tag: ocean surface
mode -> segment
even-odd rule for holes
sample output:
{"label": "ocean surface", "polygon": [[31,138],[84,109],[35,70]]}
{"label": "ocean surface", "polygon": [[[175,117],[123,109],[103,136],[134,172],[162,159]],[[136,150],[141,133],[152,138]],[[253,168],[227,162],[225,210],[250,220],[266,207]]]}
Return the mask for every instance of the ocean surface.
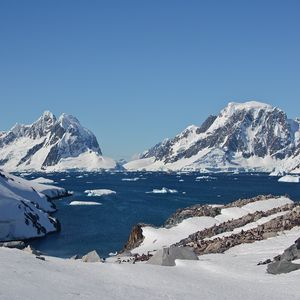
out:
{"label": "ocean surface", "polygon": [[[53,215],[60,220],[62,227],[61,232],[48,235],[44,238],[38,239],[31,242],[32,246],[46,254],[65,258],[77,254],[82,255],[94,249],[98,251],[102,257],[106,257],[111,253],[121,250],[127,240],[132,226],[139,222],[162,226],[166,219],[179,208],[183,208],[197,203],[206,204],[220,204],[227,203],[240,198],[246,198],[264,194],[282,195],[287,194],[295,201],[300,201],[300,184],[290,183],[277,183],[278,177],[271,177],[266,174],[204,174],[194,173],[184,174],[148,173],[144,172],[128,173],[73,173],[30,174],[23,177],[32,179],[42,176],[54,180],[56,185],[63,187],[75,193],[70,197],[55,200],[58,211]],[[116,194],[105,196],[88,196],[84,191],[95,189],[112,189]],[[73,201],[89,201],[98,202],[102,205],[68,205]],[[164,187],[178,192],[176,193],[153,193],[154,189],[160,190]]]}

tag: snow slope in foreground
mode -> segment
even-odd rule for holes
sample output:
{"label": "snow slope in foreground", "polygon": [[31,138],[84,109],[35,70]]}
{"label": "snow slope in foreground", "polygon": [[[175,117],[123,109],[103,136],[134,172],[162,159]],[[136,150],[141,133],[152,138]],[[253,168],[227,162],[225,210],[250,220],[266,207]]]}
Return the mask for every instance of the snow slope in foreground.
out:
{"label": "snow slope in foreground", "polygon": [[294,242],[300,235],[300,227],[294,229],[274,238],[249,244],[237,246],[222,254],[210,254],[203,256],[197,261],[190,261],[176,260],[176,267],[167,267],[142,264],[84,263],[80,261],[46,257],[46,261],[39,260],[29,253],[13,249],[0,248],[0,264],[5,272],[0,272],[0,282],[1,300],[21,299],[26,300],[51,300],[55,299],[66,300],[83,299],[88,300],[93,299],[122,299],[126,300],[155,299],[198,299],[221,300],[219,299],[267,300],[298,299],[300,271],[295,271],[288,274],[274,276],[266,273],[266,265],[257,266],[258,262],[279,254]]}
{"label": "snow slope in foreground", "polygon": [[43,236],[49,232],[53,232],[57,230],[57,221],[48,215],[48,212],[52,212],[55,211],[55,207],[48,199],[48,197],[56,197],[67,194],[67,191],[61,188],[54,187],[37,183],[20,178],[1,171],[0,174],[0,241],[5,241]]}

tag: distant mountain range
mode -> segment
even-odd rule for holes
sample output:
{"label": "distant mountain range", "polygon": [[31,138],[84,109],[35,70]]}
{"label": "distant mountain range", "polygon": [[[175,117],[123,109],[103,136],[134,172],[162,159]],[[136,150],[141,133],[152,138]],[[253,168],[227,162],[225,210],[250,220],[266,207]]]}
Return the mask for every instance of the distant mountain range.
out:
{"label": "distant mountain range", "polygon": [[197,170],[206,172],[235,171],[258,171],[279,173],[283,172],[300,173],[300,119],[293,120],[288,119],[284,111],[276,107],[255,101],[241,103],[230,103],[216,116],[210,115],[200,127],[192,125],[188,127],[182,132],[171,139],[167,139],[141,154],[139,158],[124,165],[127,170],[167,171],[192,171]]}
{"label": "distant mountain range", "polygon": [[58,119],[50,112],[46,111],[37,121],[30,125],[23,125],[17,124],[7,132],[0,132],[0,168],[9,171],[22,171],[26,170],[43,171],[58,171],[75,169],[88,170],[111,169],[117,166],[116,162],[110,158],[103,157],[97,139],[91,131],[81,126],[80,122],[74,117],[63,113]]}

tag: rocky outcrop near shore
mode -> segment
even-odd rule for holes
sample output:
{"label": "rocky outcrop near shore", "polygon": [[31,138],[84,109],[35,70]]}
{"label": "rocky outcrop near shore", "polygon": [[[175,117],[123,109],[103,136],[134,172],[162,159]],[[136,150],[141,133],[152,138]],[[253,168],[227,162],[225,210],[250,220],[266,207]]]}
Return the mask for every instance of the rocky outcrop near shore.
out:
{"label": "rocky outcrop near shore", "polygon": [[144,226],[146,226],[146,224],[144,224],[140,223],[133,226],[133,227],[131,230],[128,240],[124,246],[123,250],[121,251],[129,251],[137,247],[143,242],[144,238],[142,228]]}
{"label": "rocky outcrop near shore", "polygon": [[[295,204],[288,204],[283,206],[274,208],[265,212],[261,211],[256,212],[252,214],[248,214],[242,217],[237,219],[233,219],[228,221],[197,232],[191,235],[185,239],[175,244],[178,246],[185,246],[187,245],[196,248],[195,243],[197,244],[200,241],[211,238],[218,235],[231,232],[238,228],[242,228],[248,224],[255,222],[261,219],[275,214],[281,212],[287,212],[291,210],[295,207]],[[248,231],[241,230],[242,235],[243,234]],[[269,221],[272,222],[273,220]],[[219,251],[224,252],[225,251]],[[218,239],[220,238],[215,238]]]}
{"label": "rocky outcrop near shore", "polygon": [[169,228],[178,224],[184,220],[188,218],[195,217],[207,216],[214,217],[221,213],[221,208],[237,207],[241,207],[247,204],[252,203],[258,201],[270,199],[276,196],[269,194],[271,195],[261,195],[247,199],[239,199],[235,201],[228,204],[221,205],[217,205],[203,204],[205,205],[198,204],[185,208],[178,209],[176,212],[167,219],[164,225],[165,227]]}
{"label": "rocky outcrop near shore", "polygon": [[297,226],[300,226],[300,206],[297,206],[290,212],[285,215],[276,218],[264,224],[252,229],[246,231],[242,230],[240,233],[234,234],[234,233],[229,236],[226,236],[209,240],[203,239],[191,241],[186,244],[183,242],[179,243],[183,246],[188,246],[192,247],[197,255],[200,255],[212,253],[223,253],[227,250],[235,246],[245,243],[251,243],[272,237],[276,236],[277,234],[286,230],[289,230]]}
{"label": "rocky outcrop near shore", "polygon": [[167,219],[164,226],[167,228],[169,228],[178,224],[184,220],[192,217],[196,217],[207,216],[214,217],[218,215],[221,211],[222,205],[218,206],[208,205],[209,204],[202,205],[198,204],[196,205],[181,209],[179,209],[171,216]]}
{"label": "rocky outcrop near shore", "polygon": [[247,199],[240,199],[231,203],[222,206],[206,205],[197,205],[179,210],[166,221],[165,226],[159,228],[143,224],[139,224],[133,228],[128,241],[124,249],[127,251],[130,250],[133,255],[150,258],[162,249],[172,247],[179,247],[190,248],[196,255],[200,255],[214,253],[222,253],[235,246],[245,243],[252,243],[273,237],[284,231],[300,226],[300,204],[296,204],[286,196],[281,196],[263,195]]}

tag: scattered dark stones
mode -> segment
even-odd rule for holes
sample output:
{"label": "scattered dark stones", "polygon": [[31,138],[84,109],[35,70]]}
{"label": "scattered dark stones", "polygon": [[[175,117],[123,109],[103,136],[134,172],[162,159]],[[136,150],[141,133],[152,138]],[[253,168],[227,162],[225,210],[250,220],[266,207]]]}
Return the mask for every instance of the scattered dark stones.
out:
{"label": "scattered dark stones", "polygon": [[272,262],[271,259],[266,259],[265,261],[261,261],[256,265],[263,265],[268,264]]}
{"label": "scattered dark stones", "polygon": [[194,248],[196,254],[200,255],[212,253],[223,253],[227,250],[237,245],[245,243],[251,243],[265,239],[265,233],[272,233],[272,235],[279,233],[285,230],[289,230],[296,226],[300,226],[300,206],[296,206],[293,210],[282,216],[277,217],[255,228],[235,234],[229,236],[225,236],[220,238],[216,238],[212,240],[202,240],[204,239],[196,240],[189,240],[185,243],[180,243],[185,246],[189,246]]}
{"label": "scattered dark stones", "polygon": [[0,247],[13,248],[17,249],[22,250],[26,247],[25,243],[22,241],[7,241],[9,242],[4,242],[0,243]]}
{"label": "scattered dark stones", "polygon": [[[265,212],[259,211],[242,217],[237,219],[230,220],[226,222],[208,228],[197,232],[184,239],[174,245],[180,246],[184,246],[190,243],[197,243],[197,241],[212,237],[219,234],[232,231],[236,228],[242,227],[252,222],[254,222],[263,217],[267,217],[268,216],[279,212],[286,211],[293,209],[294,204],[288,204],[283,206],[271,209]],[[270,232],[263,232],[263,239],[265,239],[276,235],[276,232],[268,231]]]}
{"label": "scattered dark stones", "polygon": [[40,256],[36,256],[36,260],[37,259],[44,261],[46,260],[45,257]]}

